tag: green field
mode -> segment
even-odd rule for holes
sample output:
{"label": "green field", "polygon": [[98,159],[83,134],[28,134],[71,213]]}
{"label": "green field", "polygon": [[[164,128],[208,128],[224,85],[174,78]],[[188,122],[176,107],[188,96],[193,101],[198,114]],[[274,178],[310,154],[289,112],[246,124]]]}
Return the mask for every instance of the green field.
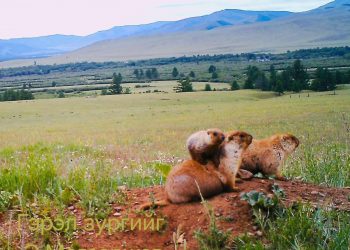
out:
{"label": "green field", "polygon": [[183,158],[188,156],[183,144],[188,135],[197,130],[212,127],[218,127],[226,131],[237,129],[246,130],[256,137],[261,138],[275,133],[288,132],[296,134],[302,141],[302,146],[297,155],[301,155],[304,147],[310,147],[325,140],[330,144],[346,145],[348,138],[346,127],[349,120],[350,102],[350,89],[337,91],[335,96],[327,92],[323,93],[311,93],[309,98],[306,93],[287,95],[277,98],[274,93],[245,90],[234,92],[201,92],[177,94],[173,93],[90,97],[25,101],[0,103],[0,148],[12,147],[16,149],[25,146],[40,143],[48,146],[53,144],[85,146],[97,151],[102,147],[108,147],[111,153],[121,152],[127,161],[135,160],[143,163],[156,160],[167,161],[173,157]]}
{"label": "green field", "polygon": [[[35,215],[46,216],[53,209],[60,215],[73,201],[90,217],[105,218],[111,211],[110,202],[123,202],[117,191],[117,186],[139,187],[162,184],[164,180],[161,170],[189,157],[185,147],[186,138],[195,131],[212,127],[218,127],[225,131],[238,129],[247,131],[257,138],[261,138],[277,133],[289,132],[294,134],[301,140],[301,145],[293,156],[289,158],[284,167],[283,171],[287,176],[314,183],[337,187],[350,186],[350,89],[344,88],[336,92],[306,93],[277,96],[273,93],[252,90],[180,93],[159,93],[51,99],[0,103],[0,204],[0,213],[12,207]],[[0,245],[7,239],[0,229]],[[68,232],[65,236],[69,241],[71,236]],[[35,209],[27,204],[36,204]]]}

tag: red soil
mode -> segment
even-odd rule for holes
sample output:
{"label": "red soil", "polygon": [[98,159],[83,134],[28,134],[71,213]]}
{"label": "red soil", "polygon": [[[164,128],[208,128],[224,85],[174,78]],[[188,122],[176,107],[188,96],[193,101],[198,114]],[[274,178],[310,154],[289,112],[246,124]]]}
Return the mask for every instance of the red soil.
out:
{"label": "red soil", "polygon": [[[149,230],[140,230],[117,232],[108,235],[107,230],[104,230],[101,235],[97,235],[97,229],[94,233],[90,233],[79,232],[77,239],[78,243],[83,248],[108,249],[143,249],[174,249],[173,238],[173,234],[180,227],[180,234],[184,234],[184,238],[187,242],[188,249],[197,249],[197,243],[193,236],[195,231],[199,229],[208,230],[209,219],[204,206],[199,202],[176,205],[172,204],[156,209],[156,217],[161,218],[166,218],[167,226],[159,232],[153,232]],[[334,207],[332,208],[337,209],[350,211],[350,188],[341,189],[321,187],[295,181],[285,182],[262,179],[254,179],[237,184],[242,192],[248,192],[253,190],[271,193],[270,187],[273,182],[277,183],[285,191],[286,195],[285,203],[288,204],[295,201],[310,202],[308,203]],[[223,193],[208,200],[215,212],[220,229],[230,229],[233,236],[237,236],[246,233],[256,234],[252,218],[252,212],[247,202],[240,200],[239,193]],[[136,189],[125,191],[128,198],[128,205],[124,206],[114,205],[115,210],[120,212],[109,217],[112,218],[122,218],[126,216],[130,218],[139,217],[146,217],[136,213],[136,211],[139,205],[150,200],[149,193],[153,192],[155,197],[159,198],[164,197],[163,188],[158,186],[144,189]]]}
{"label": "red soil", "polygon": [[[187,243],[187,249],[198,249],[197,243],[193,236],[195,231],[199,229],[206,230],[209,224],[209,219],[204,206],[199,202],[178,205],[170,204],[164,207],[155,209],[155,218],[165,218],[167,224],[159,231],[152,231],[141,225],[141,229],[131,230],[117,231],[109,233],[106,224],[100,235],[96,222],[92,231],[86,231],[83,211],[72,206],[67,209],[67,213],[76,217],[78,231],[74,233],[74,239],[82,248],[99,250],[106,249],[174,249],[173,234],[179,229],[182,243],[184,238]],[[310,204],[330,207],[340,210],[350,211],[350,188],[327,188],[295,181],[276,181],[264,179],[254,179],[237,184],[242,193],[254,190],[263,192],[267,194],[271,194],[271,184],[276,183],[285,191],[286,197],[283,201],[287,205],[297,201],[305,202]],[[220,230],[230,230],[233,236],[249,233],[256,235],[260,233],[254,225],[251,209],[247,202],[240,200],[240,193],[224,193],[207,200],[214,210]],[[157,199],[164,197],[163,187],[158,186],[149,188],[128,190],[124,191],[127,197],[126,205],[112,204],[113,210],[108,219],[137,218],[146,218],[146,223],[150,222],[152,218],[138,212],[138,208],[142,203],[150,201],[150,195],[151,191]],[[0,235],[12,235],[8,232],[16,233],[18,229],[18,222],[9,215],[17,212],[10,211],[5,214],[0,214]],[[14,247],[19,249],[29,242],[38,240],[39,235],[22,229],[22,239],[17,236],[10,237]],[[0,249],[2,245],[0,236]]]}

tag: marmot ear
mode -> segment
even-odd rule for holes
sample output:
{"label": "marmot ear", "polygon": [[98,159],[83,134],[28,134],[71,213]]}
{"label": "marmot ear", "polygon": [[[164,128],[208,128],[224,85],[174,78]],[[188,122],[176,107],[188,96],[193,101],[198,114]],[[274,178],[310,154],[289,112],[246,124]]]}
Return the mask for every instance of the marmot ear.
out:
{"label": "marmot ear", "polygon": [[252,135],[248,135],[248,141],[251,143],[253,139],[253,136]]}

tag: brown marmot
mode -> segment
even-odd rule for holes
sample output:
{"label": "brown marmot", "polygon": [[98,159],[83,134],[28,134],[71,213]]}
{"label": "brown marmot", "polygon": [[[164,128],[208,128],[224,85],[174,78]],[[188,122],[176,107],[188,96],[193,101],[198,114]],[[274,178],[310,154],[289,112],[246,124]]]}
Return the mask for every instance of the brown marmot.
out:
{"label": "brown marmot", "polygon": [[217,154],[220,146],[224,140],[225,136],[223,132],[219,129],[215,128],[211,129],[199,131],[191,135],[187,140],[186,144],[192,159],[193,160],[198,162],[201,164],[207,164],[209,160],[213,160]]}
{"label": "brown marmot", "polygon": [[[227,139],[220,148],[221,155],[220,158],[222,160],[223,164],[219,167],[219,171],[222,170],[222,180],[214,163],[210,162],[206,165],[203,165],[196,161],[192,160],[187,160],[173,168],[168,175],[165,186],[166,199],[152,203],[150,202],[144,204],[140,206],[140,209],[144,210],[154,206],[163,206],[172,203],[184,203],[200,199],[199,189],[204,198],[207,198],[223,192],[226,185],[234,186],[234,173],[240,168],[234,164],[241,165],[241,157],[243,149],[248,146],[252,139],[251,135],[244,132],[234,131],[236,132],[229,133]],[[228,174],[227,178],[224,174]]]}
{"label": "brown marmot", "polygon": [[242,156],[242,164],[241,168],[249,171],[255,174],[260,172],[266,176],[275,176],[279,180],[287,180],[282,176],[280,167],[288,156],[295,151],[295,150],[299,145],[299,141],[294,135],[288,134],[278,134],[265,139],[259,140],[253,140],[249,147],[245,151]]}
{"label": "brown marmot", "polygon": [[238,190],[235,186],[236,178],[238,172],[241,166],[243,153],[248,147],[251,143],[253,138],[250,134],[242,131],[233,131],[227,135],[227,141],[220,147],[219,152],[219,163],[218,170],[220,173],[219,178],[223,181],[222,175],[226,178],[227,183],[223,182],[225,187],[231,190]]}

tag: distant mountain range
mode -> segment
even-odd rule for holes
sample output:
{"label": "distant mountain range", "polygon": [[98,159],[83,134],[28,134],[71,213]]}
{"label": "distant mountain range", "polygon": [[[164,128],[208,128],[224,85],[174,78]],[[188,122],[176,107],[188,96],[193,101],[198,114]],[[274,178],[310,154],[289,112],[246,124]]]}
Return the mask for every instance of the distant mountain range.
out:
{"label": "distant mountain range", "polygon": [[[40,57],[57,55],[49,58],[37,59],[38,63],[46,64],[85,61],[96,61],[127,60],[200,54],[255,52],[278,52],[302,48],[350,45],[350,0],[337,0],[313,10],[300,13],[265,11],[224,10],[203,16],[184,19],[179,21],[167,22],[159,22],[143,25],[120,26],[86,36],[74,36],[56,35],[43,37],[0,40],[0,60]],[[34,60],[24,61],[21,65],[32,64]],[[3,64],[11,65],[11,63],[4,62]]]}
{"label": "distant mountain range", "polygon": [[220,27],[259,22],[265,22],[289,15],[291,12],[256,11],[228,10],[224,10],[208,15],[184,19],[179,21],[165,22],[158,22],[142,25],[117,26],[108,30],[102,31],[86,36],[55,35],[30,38],[24,38],[4,40],[0,40],[0,60],[4,60],[20,58],[25,58],[40,57],[63,53],[81,48],[99,41],[127,38],[138,36],[144,36],[155,35],[204,30],[212,30]]}

